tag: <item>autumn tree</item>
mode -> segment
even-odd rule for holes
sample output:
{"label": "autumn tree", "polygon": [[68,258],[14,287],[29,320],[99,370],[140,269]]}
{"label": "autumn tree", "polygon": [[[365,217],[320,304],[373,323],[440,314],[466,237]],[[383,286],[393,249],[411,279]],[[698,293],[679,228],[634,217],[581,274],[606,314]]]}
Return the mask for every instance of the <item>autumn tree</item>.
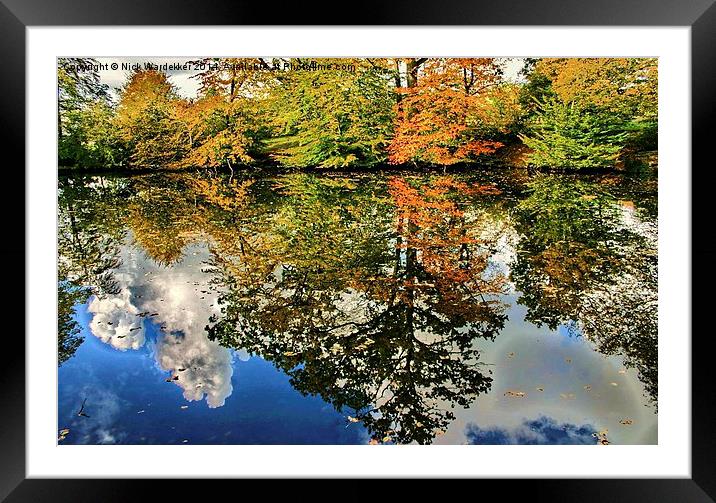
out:
{"label": "autumn tree", "polygon": [[141,167],[166,166],[179,160],[186,151],[186,144],[179,141],[181,124],[175,120],[176,109],[182,105],[175,88],[164,73],[153,70],[134,71],[120,93],[120,97],[115,120],[120,134],[130,154],[130,164]]}
{"label": "autumn tree", "polygon": [[235,164],[248,164],[254,161],[262,140],[267,136],[269,128],[264,103],[270,90],[277,82],[271,67],[263,58],[206,58],[192,62],[203,69],[193,77],[200,81],[199,97],[177,109],[176,119],[180,126],[178,130],[179,141],[187,146],[187,155],[174,164],[182,166],[228,167],[231,172]]}
{"label": "autumn tree", "polygon": [[543,75],[550,79],[552,89],[562,102],[567,103],[576,102],[584,106],[589,105],[606,108],[613,113],[622,114],[644,120],[655,119],[657,111],[657,59],[648,58],[544,58],[535,65],[535,72]]}
{"label": "autumn tree", "polygon": [[415,84],[417,70],[408,65],[408,87],[399,89],[402,96],[398,107],[394,137],[388,149],[390,163],[422,162],[435,165],[445,166],[476,159],[478,155],[491,153],[501,146],[499,142],[490,140],[485,133],[490,123],[494,104],[487,99],[488,90],[499,83],[501,72],[499,65],[491,58],[474,59],[450,58],[446,59],[430,59],[423,63],[420,75]]}
{"label": "autumn tree", "polygon": [[188,104],[178,111],[176,118],[181,127],[176,130],[180,137],[178,141],[185,145],[187,154],[173,164],[180,166],[189,166],[212,167],[226,166],[233,171],[233,165],[240,163],[248,164],[254,159],[249,153],[255,142],[248,132],[250,125],[244,113],[240,101],[230,101],[218,94],[210,94]]}
{"label": "autumn tree", "polygon": [[262,58],[205,58],[191,62],[202,69],[192,77],[200,81],[199,95],[207,95],[218,94],[225,97],[227,101],[232,102],[239,97],[252,97],[274,84],[276,79],[272,67],[266,59]]}

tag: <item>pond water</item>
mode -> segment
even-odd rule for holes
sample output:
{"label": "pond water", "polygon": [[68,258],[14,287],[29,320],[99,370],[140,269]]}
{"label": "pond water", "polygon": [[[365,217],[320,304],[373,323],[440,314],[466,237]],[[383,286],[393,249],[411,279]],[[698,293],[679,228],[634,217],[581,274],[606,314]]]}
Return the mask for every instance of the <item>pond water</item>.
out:
{"label": "pond water", "polygon": [[653,444],[657,442],[657,181],[654,175],[529,175],[521,170],[451,174],[419,173],[228,175],[206,172],[124,176],[62,175],[59,180],[58,279],[59,444]]}

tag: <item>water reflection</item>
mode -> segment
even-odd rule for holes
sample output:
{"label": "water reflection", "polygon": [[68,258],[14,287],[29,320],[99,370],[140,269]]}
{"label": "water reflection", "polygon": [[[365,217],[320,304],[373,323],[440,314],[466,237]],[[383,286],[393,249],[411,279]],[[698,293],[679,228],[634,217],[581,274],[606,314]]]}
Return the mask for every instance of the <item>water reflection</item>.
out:
{"label": "water reflection", "polygon": [[[247,361],[250,355],[276,366],[299,395],[320,397],[343,420],[339,429],[362,428],[369,443],[486,443],[597,443],[594,433],[606,415],[637,415],[631,389],[643,390],[656,401],[656,235],[654,205],[643,203],[656,195],[637,182],[641,194],[624,192],[628,184],[604,178],[586,180],[552,176],[528,181],[479,175],[333,177],[299,174],[229,180],[210,173],[107,178],[75,177],[60,180],[59,211],[59,365],[66,363],[82,343],[82,327],[72,309],[86,304],[88,332],[114,350],[151,357],[163,380],[180,388],[185,401],[205,401],[208,408],[222,408],[234,391],[236,360]],[[531,363],[549,360],[546,348],[528,341],[521,334],[533,331],[540,336],[565,329],[567,336],[582,336],[590,344],[579,350],[582,376],[596,368],[595,350],[638,372],[638,380],[614,394],[594,394],[599,403],[571,405],[595,415],[593,422],[575,422],[566,400],[554,406],[551,391],[523,394],[529,409],[558,414],[524,417],[501,384],[495,390],[495,375],[526,376],[527,367],[508,367],[493,349],[508,343],[533,355]],[[498,410],[492,404],[498,395],[508,409],[499,413],[494,427],[476,427]],[[548,367],[534,378],[560,385]],[[527,307],[524,314],[515,314],[515,301]],[[518,329],[523,318],[535,329]],[[633,442],[627,432],[616,438]],[[270,386],[249,381],[246,386]]]}
{"label": "water reflection", "polygon": [[644,222],[635,210],[633,201],[616,200],[602,184],[578,179],[540,177],[529,184],[529,195],[516,206],[516,227],[521,236],[512,276],[517,289],[524,293],[519,301],[528,307],[527,320],[555,329],[561,324],[570,324],[577,333],[586,336],[604,354],[622,354],[626,356],[625,366],[637,368],[651,398],[657,402],[657,247],[656,221]]}
{"label": "water reflection", "polygon": [[[504,325],[503,304],[494,298],[503,291],[506,279],[498,272],[487,271],[488,256],[496,234],[485,214],[463,212],[458,203],[480,190],[446,177],[431,181],[390,179],[387,194],[358,190],[345,182],[325,181],[315,177],[300,175],[281,180],[281,191],[290,201],[267,218],[261,240],[267,246],[247,252],[217,267],[221,283],[229,288],[221,298],[223,308],[210,331],[212,337],[229,347],[243,347],[275,363],[289,375],[295,388],[305,394],[317,394],[367,427],[374,440],[427,443],[454,418],[450,407],[469,405],[477,395],[489,390],[491,379],[479,361],[479,352],[472,343],[477,338],[493,339]],[[247,253],[257,253],[270,272],[264,277],[242,266]],[[380,229],[380,240],[371,230]]]}
{"label": "water reflection", "polygon": [[185,399],[191,401],[206,399],[209,408],[222,406],[232,390],[231,377],[233,372],[230,351],[216,343],[208,340],[205,327],[212,314],[218,312],[215,293],[210,291],[206,275],[201,273],[202,264],[208,256],[206,248],[194,246],[182,270],[167,267],[143,256],[135,246],[128,245],[123,248],[121,266],[114,271],[117,293],[91,297],[87,310],[92,316],[89,328],[93,335],[118,350],[136,350],[144,346],[148,333],[155,333],[152,342],[153,355],[160,369],[170,373],[166,380],[182,388]]}
{"label": "water reflection", "polygon": [[489,428],[482,428],[474,424],[468,424],[466,430],[467,444],[473,444],[505,445],[510,444],[535,445],[572,445],[576,444],[587,445],[594,444],[599,432],[591,425],[577,425],[569,423],[559,423],[552,418],[541,416],[533,420],[526,420],[520,425],[513,429],[502,428],[497,426]]}
{"label": "water reflection", "polygon": [[71,286],[67,281],[62,281],[58,283],[58,365],[62,365],[66,361],[73,356],[75,352],[82,342],[82,337],[80,336],[81,328],[79,324],[74,317],[74,306],[85,302],[89,294],[84,289]]}
{"label": "water reflection", "polygon": [[112,183],[100,178],[61,178],[59,182],[58,203],[58,341],[59,354],[58,364],[62,364],[72,356],[81,343],[80,328],[72,317],[74,305],[85,301],[93,294],[99,297],[117,292],[118,288],[114,278],[114,270],[120,263],[118,259],[119,245],[125,231],[118,213],[122,209],[117,200],[121,195],[124,184],[122,180]]}

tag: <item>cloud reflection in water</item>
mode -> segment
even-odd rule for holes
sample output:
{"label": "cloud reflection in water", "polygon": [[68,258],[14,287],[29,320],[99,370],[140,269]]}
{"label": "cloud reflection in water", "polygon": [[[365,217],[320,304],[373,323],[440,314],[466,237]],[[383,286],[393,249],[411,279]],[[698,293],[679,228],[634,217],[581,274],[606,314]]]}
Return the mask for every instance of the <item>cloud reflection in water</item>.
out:
{"label": "cloud reflection in water", "polygon": [[504,445],[511,444],[534,445],[572,445],[577,444],[584,445],[597,444],[596,429],[589,424],[579,425],[568,423],[557,423],[554,419],[544,416],[540,416],[536,419],[523,421],[518,427],[511,429],[497,427],[483,428],[473,423],[467,424],[465,432],[468,444],[477,445]]}
{"label": "cloud reflection in water", "polygon": [[[122,266],[116,275],[120,293],[99,298],[94,296],[87,309],[92,315],[90,330],[93,335],[118,350],[137,350],[144,346],[148,324],[155,324],[161,331],[153,347],[153,354],[161,370],[171,372],[172,382],[182,388],[185,399],[189,401],[205,400],[210,408],[221,407],[232,392],[232,379],[231,351],[208,339],[205,330],[210,314],[218,311],[215,292],[209,290],[205,275],[200,272],[202,259],[206,258],[206,247],[194,246],[183,261],[170,267],[162,267],[137,253],[136,249],[128,247],[123,248]],[[240,352],[239,357],[244,360],[248,356]]]}

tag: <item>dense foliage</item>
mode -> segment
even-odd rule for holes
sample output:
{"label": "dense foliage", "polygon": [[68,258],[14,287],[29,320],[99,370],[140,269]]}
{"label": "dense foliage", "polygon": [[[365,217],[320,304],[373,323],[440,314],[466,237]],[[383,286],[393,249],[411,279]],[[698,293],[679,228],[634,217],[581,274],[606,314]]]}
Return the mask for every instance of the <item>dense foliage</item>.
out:
{"label": "dense foliage", "polygon": [[530,165],[578,169],[611,167],[638,151],[655,150],[657,145],[657,62],[653,59],[588,58],[546,59],[528,62],[529,77],[522,100],[533,100],[521,140],[534,151],[528,161]]}
{"label": "dense foliage", "polygon": [[522,135],[523,142],[534,151],[530,157],[530,164],[542,167],[579,168],[609,167],[614,165],[625,143],[627,136],[622,124],[614,121],[612,116],[606,113],[583,108],[574,103],[566,104],[554,99],[541,105],[532,123],[532,136]]}
{"label": "dense foliage", "polygon": [[[657,65],[655,59],[583,58],[526,59],[521,82],[508,81],[504,75],[506,60],[494,58],[366,58],[303,60],[299,58],[208,58],[192,62],[205,68],[192,76],[199,81],[198,97],[182,97],[166,74],[156,69],[134,69],[115,97],[101,81],[94,59],[64,58],[58,64],[58,126],[60,166],[165,168],[224,167],[233,172],[234,167],[278,163],[289,167],[316,168],[372,167],[386,164],[436,166],[499,163],[570,169],[619,167],[643,152],[657,149]],[[522,162],[510,160],[507,147],[519,147],[527,154]]]}

